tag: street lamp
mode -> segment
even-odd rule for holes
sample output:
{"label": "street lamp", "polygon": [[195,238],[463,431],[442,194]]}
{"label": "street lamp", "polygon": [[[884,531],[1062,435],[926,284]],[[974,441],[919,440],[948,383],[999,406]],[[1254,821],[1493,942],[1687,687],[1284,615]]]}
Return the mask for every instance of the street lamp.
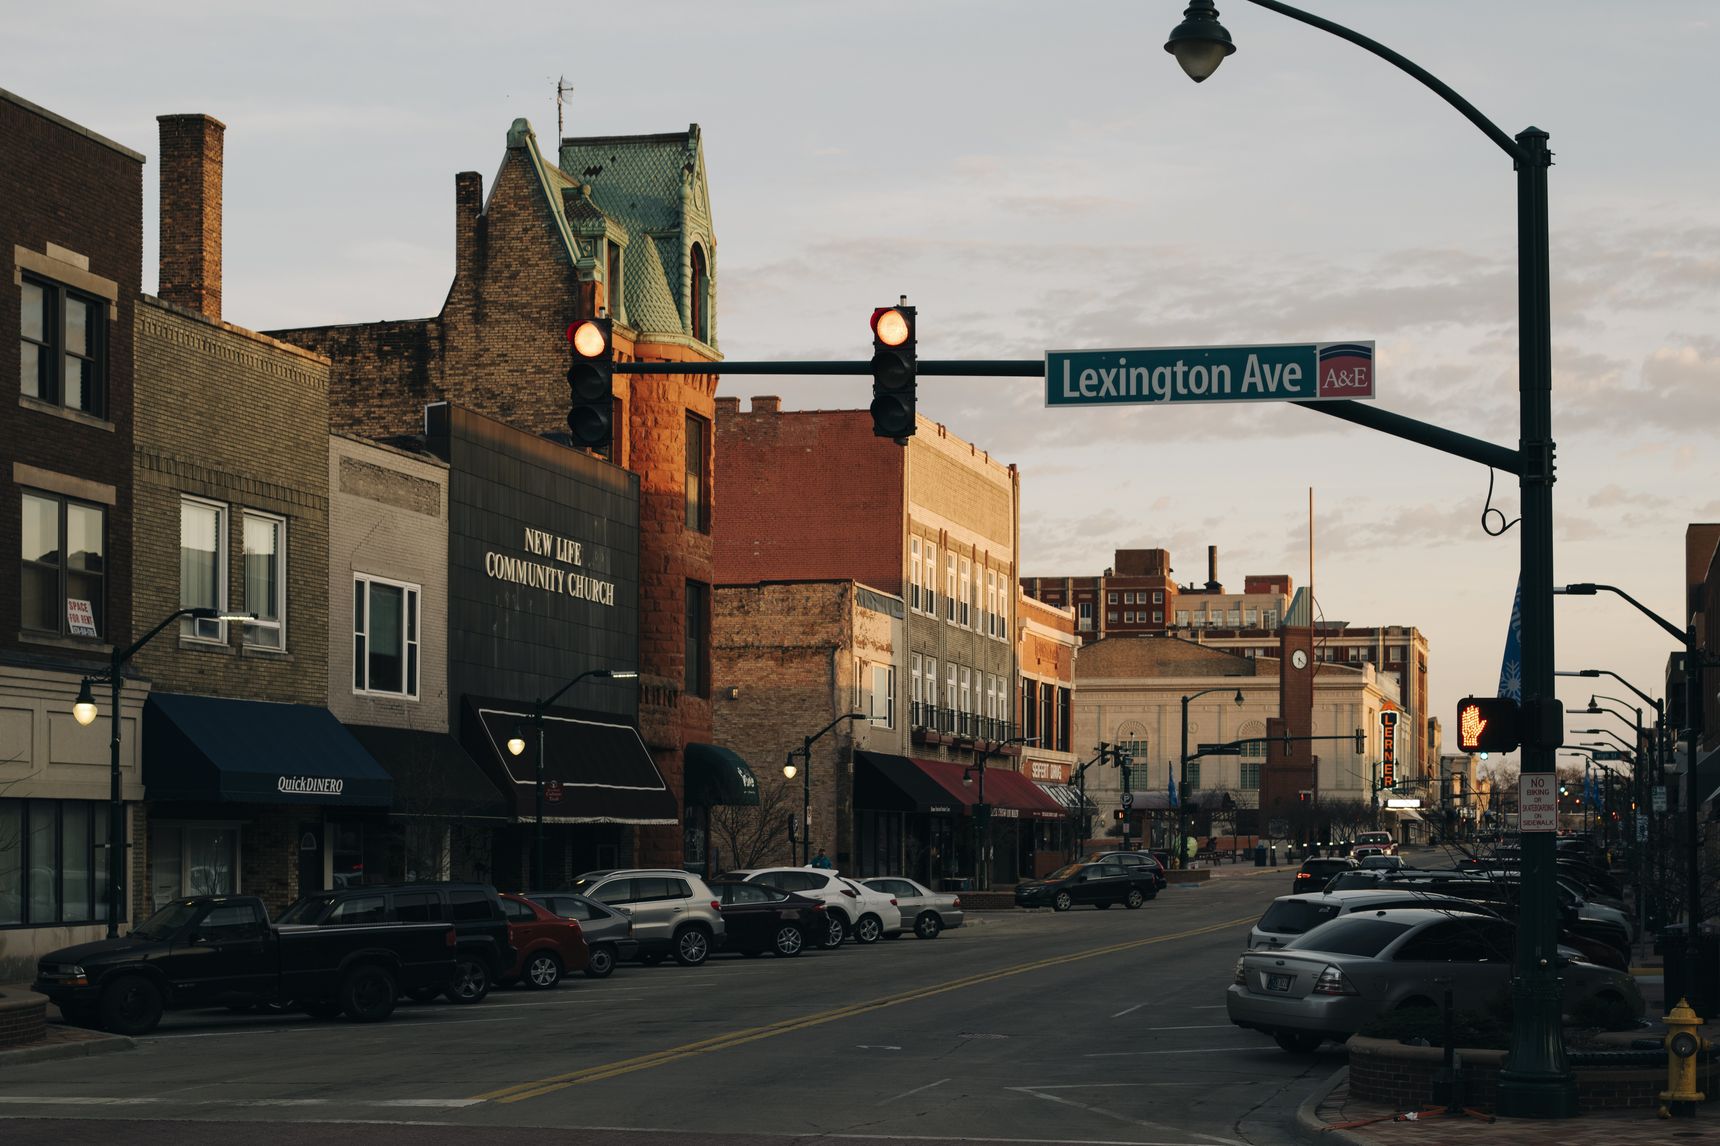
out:
{"label": "street lamp", "polygon": [[[1556,702],[1553,678],[1553,518],[1554,444],[1551,431],[1551,334],[1547,174],[1552,161],[1546,133],[1532,126],[1511,137],[1445,83],[1400,54],[1353,30],[1275,0],[1249,1],[1355,44],[1411,76],[1463,115],[1510,158],[1516,173],[1518,207],[1519,349],[1519,444],[1515,451],[1359,403],[1308,403],[1308,408],[1517,474],[1521,501],[1519,612],[1522,635],[1522,703],[1537,728]],[[1552,833],[1522,833],[1522,886],[1514,983],[1513,1032],[1505,1069],[1501,1071],[1498,1104],[1501,1115],[1524,1117],[1570,1117],[1576,1115],[1576,1083],[1562,1043],[1554,841]],[[1165,45],[1192,79],[1204,80],[1235,47],[1211,0],[1193,0]],[[1554,772],[1556,743],[1543,734],[1522,745],[1521,772]]]}
{"label": "street lamp", "polygon": [[[637,679],[638,671],[601,668],[582,672],[547,698],[534,703],[530,721],[536,730],[538,746],[535,777],[534,886],[542,890],[550,890],[544,885],[545,871],[543,826],[544,806],[545,732],[545,712],[559,698],[586,678],[609,679]],[[505,744],[510,754],[517,757],[523,753],[526,742],[522,729],[517,728]]]}
{"label": "street lamp", "polygon": [[120,704],[124,665],[151,640],[176,620],[183,617],[224,621],[256,620],[255,614],[224,613],[209,607],[192,607],[175,610],[130,646],[111,652],[109,670],[103,675],[83,679],[71,711],[77,724],[88,727],[98,715],[91,685],[103,681],[111,686],[110,788],[110,813],[108,855],[107,937],[116,938],[124,895],[123,885],[125,841],[124,811],[121,788],[120,748],[121,726]]}
{"label": "street lamp", "polygon": [[[844,721],[867,719],[869,715],[860,711],[839,716],[814,734],[803,738],[801,749],[789,751],[783,770],[785,778],[792,780],[798,771],[803,778],[803,811],[801,823],[802,866],[810,864],[810,835],[808,822],[810,813],[810,752],[812,744]],[[794,762],[794,757],[798,751],[802,761],[798,770]]]}
{"label": "street lamp", "polygon": [[[1177,869],[1187,868],[1185,817],[1188,794],[1188,709],[1191,701],[1209,693],[1227,691],[1228,685],[1206,689],[1181,697],[1181,743],[1176,824],[1175,857]],[[1235,691],[1234,702],[1239,707],[1245,702],[1240,688]]]}
{"label": "street lamp", "polygon": [[990,856],[990,810],[985,796],[986,764],[992,755],[1001,754],[1001,750],[1012,744],[1037,744],[1039,737],[1010,737],[981,753],[976,740],[974,765],[964,771],[963,784],[971,784],[973,771],[978,771],[978,801],[974,808],[974,851],[976,871],[976,890],[989,890]]}

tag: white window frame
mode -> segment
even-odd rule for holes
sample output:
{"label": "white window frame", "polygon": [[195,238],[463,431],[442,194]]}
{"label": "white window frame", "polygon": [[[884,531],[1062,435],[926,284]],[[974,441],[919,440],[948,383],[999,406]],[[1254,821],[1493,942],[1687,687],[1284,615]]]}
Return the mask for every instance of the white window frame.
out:
{"label": "white window frame", "polygon": [[1077,614],[1079,619],[1090,622],[1093,615],[1092,601],[1080,601],[1077,606]]}
{"label": "white window frame", "polygon": [[946,677],[946,708],[953,712],[960,711],[958,707],[958,666],[954,663],[948,663]]}
{"label": "white window frame", "polygon": [[939,681],[937,669],[938,665],[937,659],[927,655],[925,659],[924,692],[924,699],[928,708],[934,709],[939,707]]}
{"label": "white window frame", "polygon": [[928,541],[925,546],[925,591],[922,603],[922,612],[935,617],[937,613],[937,546]]}
{"label": "white window frame", "polygon": [[1154,623],[1162,624],[1164,619],[1164,614],[1162,610],[1154,610],[1152,615]]}
{"label": "white window frame", "polygon": [[910,656],[911,680],[911,702],[917,705],[921,700],[922,659],[920,654],[913,652]]}
{"label": "white window frame", "polygon": [[[225,503],[181,493],[179,498],[182,512],[181,535],[181,549],[183,549],[183,511],[186,504],[216,511],[216,537],[216,600],[212,607],[222,614],[228,612],[230,545],[228,535],[230,506]],[[224,645],[228,643],[227,621],[187,617],[181,621],[181,636],[183,640]],[[191,607],[184,601],[185,586],[181,582],[181,607]]]}
{"label": "white window frame", "polygon": [[1118,604],[1118,593],[1114,592],[1107,592],[1107,604]]}
{"label": "white window frame", "polygon": [[997,631],[997,618],[999,601],[997,589],[997,576],[995,570],[988,569],[986,573],[987,587],[987,601],[985,625],[985,633],[995,636]]}
{"label": "white window frame", "polygon": [[1162,590],[1154,590],[1152,598],[1152,603],[1157,604],[1162,604],[1164,601],[1164,594]]}
{"label": "white window frame", "polygon": [[[241,513],[241,543],[244,537],[244,523],[251,518],[271,522],[279,528],[276,557],[279,569],[276,581],[279,600],[273,603],[277,620],[271,621],[261,619],[243,622],[241,638],[246,647],[266,651],[287,653],[288,523],[287,517],[277,514],[246,508]],[[276,643],[271,644],[252,640],[252,633],[261,630],[274,630],[278,635]],[[249,598],[249,585],[247,580],[245,611],[261,616],[261,612]],[[242,552],[241,557],[248,556],[248,552]]]}
{"label": "white window frame", "polygon": [[[361,688],[353,681],[354,695],[383,697],[419,701],[423,688],[424,661],[423,652],[423,593],[420,585],[355,571],[352,576],[355,594],[359,583],[364,583],[364,631],[360,632],[352,624],[352,649],[356,654],[356,642],[362,636],[365,641],[365,687]],[[401,627],[402,691],[395,691],[369,688],[369,631],[373,608],[368,585],[377,584],[403,589]],[[414,614],[409,600],[412,596],[417,599],[418,638],[413,640],[410,634],[409,618]],[[408,669],[412,663],[411,654],[415,648],[417,652],[416,691],[407,691],[407,685],[413,674]]]}
{"label": "white window frame", "polygon": [[970,715],[974,712],[971,687],[972,671],[968,666],[963,666],[960,671],[960,711]]}
{"label": "white window frame", "polygon": [[956,554],[947,551],[945,559],[946,581],[946,618],[950,624],[956,623],[958,603],[957,598],[957,573],[958,567]]}
{"label": "white window frame", "polygon": [[[872,697],[870,712],[870,725],[893,730],[895,726],[894,665],[871,665]],[[880,694],[883,702],[880,707]]]}
{"label": "white window frame", "polygon": [[922,572],[921,541],[917,536],[910,539],[910,549],[909,606],[912,611],[920,612],[921,582]]}
{"label": "white window frame", "polygon": [[969,558],[961,558],[958,584],[960,601],[959,616],[959,625],[964,628],[974,628],[971,603],[973,595],[972,588],[972,564]]}

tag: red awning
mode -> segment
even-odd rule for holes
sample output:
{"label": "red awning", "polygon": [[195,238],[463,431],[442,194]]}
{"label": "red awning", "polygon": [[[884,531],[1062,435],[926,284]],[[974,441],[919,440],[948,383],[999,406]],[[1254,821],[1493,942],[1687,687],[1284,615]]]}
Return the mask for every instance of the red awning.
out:
{"label": "red awning", "polygon": [[[1029,778],[1011,769],[991,767],[985,771],[985,798],[995,817],[1063,820],[1069,813]],[[957,762],[935,761],[913,758],[912,763],[952,796],[966,814],[971,814],[972,806],[979,801],[979,776],[972,766]]]}

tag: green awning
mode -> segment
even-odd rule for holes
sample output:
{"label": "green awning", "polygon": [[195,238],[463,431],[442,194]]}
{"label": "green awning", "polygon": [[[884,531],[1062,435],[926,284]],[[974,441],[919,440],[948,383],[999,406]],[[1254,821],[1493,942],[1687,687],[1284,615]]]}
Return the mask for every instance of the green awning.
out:
{"label": "green awning", "polygon": [[759,802],[758,783],[751,769],[737,753],[725,747],[702,743],[688,743],[685,749],[685,804],[709,806],[720,805],[757,806]]}

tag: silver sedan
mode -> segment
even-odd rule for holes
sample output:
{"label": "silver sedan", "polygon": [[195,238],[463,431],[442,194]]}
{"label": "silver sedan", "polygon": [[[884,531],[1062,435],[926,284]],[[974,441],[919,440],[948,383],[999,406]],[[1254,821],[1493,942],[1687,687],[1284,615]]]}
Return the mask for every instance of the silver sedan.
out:
{"label": "silver sedan", "polygon": [[[1418,909],[1347,914],[1313,929],[1279,949],[1248,952],[1239,957],[1225,1001],[1231,1023],[1271,1035],[1286,1052],[1310,1052],[1327,1039],[1341,1041],[1361,1030],[1376,1017],[1401,1008],[1439,1005],[1448,983],[1460,1008],[1483,1010],[1509,990],[1516,931],[1510,922],[1482,916]],[[1561,970],[1564,1011],[1593,1007],[1606,1015],[1610,1025],[1623,1027],[1642,1017],[1645,1004],[1632,976],[1582,961],[1569,961]]]}
{"label": "silver sedan", "polygon": [[963,916],[959,897],[953,893],[936,892],[913,880],[897,876],[871,878],[861,881],[868,887],[895,897],[900,911],[903,930],[897,937],[909,930],[922,939],[934,939],[944,930],[962,926]]}

